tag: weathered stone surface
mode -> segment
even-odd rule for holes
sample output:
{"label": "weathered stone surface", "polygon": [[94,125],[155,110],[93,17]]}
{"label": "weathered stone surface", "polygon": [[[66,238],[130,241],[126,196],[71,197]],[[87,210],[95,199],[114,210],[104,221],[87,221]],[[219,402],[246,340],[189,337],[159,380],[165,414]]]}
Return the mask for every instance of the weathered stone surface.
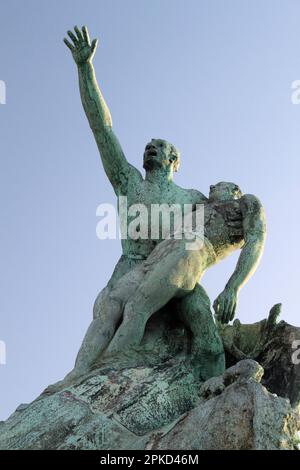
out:
{"label": "weathered stone surface", "polygon": [[291,449],[296,448],[298,414],[292,409],[288,400],[271,395],[259,382],[264,371],[256,361],[245,360],[230,368],[220,377],[211,379],[199,386],[192,373],[189,364],[177,358],[156,366],[124,368],[106,367],[95,371],[80,382],[58,393],[40,398],[28,406],[22,405],[0,428],[0,449],[183,449]]}
{"label": "weathered stone surface", "polygon": [[227,325],[220,328],[221,335],[225,349],[227,366],[234,364],[242,359],[249,358],[254,359],[260,363],[265,371],[262,382],[270,392],[275,393],[279,396],[289,398],[293,406],[299,405],[300,401],[300,354],[296,356],[296,345],[295,341],[298,341],[298,350],[300,342],[300,328],[290,325],[284,321],[276,322],[277,318],[274,318],[274,312],[278,316],[280,312],[280,306],[276,305],[271,310],[269,318],[253,324],[242,324],[236,319],[233,325]]}
{"label": "weathered stone surface", "polygon": [[169,362],[155,367],[140,367],[121,369],[108,368],[95,371],[94,375],[89,375],[81,382],[61,392],[41,398],[11,416],[5,424],[0,437],[0,449],[7,448],[45,449],[104,448],[106,444],[110,449],[133,447],[137,438],[172,421],[195,405],[198,398],[198,386],[188,367],[182,362]]}
{"label": "weathered stone surface", "polygon": [[296,420],[292,416],[289,403],[268,393],[261,385],[253,381],[247,381],[233,383],[219,395],[213,397],[193,410],[166,436],[156,443],[155,449],[216,449],[228,450],[247,449],[294,449],[296,440]]}
{"label": "weathered stone surface", "polygon": [[136,440],[136,436],[110,416],[100,412],[95,415],[86,402],[66,391],[35,402],[25,410],[20,412],[16,411],[9,419],[1,430],[0,449],[104,449],[107,444],[108,435],[110,440],[110,449],[116,449],[128,446]]}

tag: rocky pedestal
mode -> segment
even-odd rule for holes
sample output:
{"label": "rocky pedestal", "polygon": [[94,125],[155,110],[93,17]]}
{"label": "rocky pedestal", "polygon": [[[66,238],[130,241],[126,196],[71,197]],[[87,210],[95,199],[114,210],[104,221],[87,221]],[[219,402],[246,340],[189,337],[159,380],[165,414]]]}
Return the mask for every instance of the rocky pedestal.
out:
{"label": "rocky pedestal", "polygon": [[221,377],[211,379],[200,385],[195,380],[187,362],[171,359],[163,365],[150,367],[136,367],[121,369],[112,367],[98,370],[77,384],[53,395],[44,397],[27,406],[21,406],[0,428],[0,449],[153,449],[183,449],[187,450],[202,449],[296,449],[298,440],[299,416],[296,409],[292,409],[289,400],[272,394],[260,383],[263,372],[262,366],[252,360],[243,360],[229,369]]}
{"label": "rocky pedestal", "polygon": [[[228,326],[221,331],[229,367],[222,376],[200,383],[189,360],[189,335],[180,324],[165,315],[156,316],[149,322],[146,334],[140,349],[106,363],[97,363],[93,371],[78,382],[52,395],[43,395],[29,405],[21,405],[7,421],[0,424],[0,449],[125,449],[164,450],[239,449],[297,449],[299,424],[299,365],[294,364],[291,359],[293,341],[299,337],[299,329],[282,322],[273,324],[270,330],[266,320],[253,325],[242,325],[236,322],[234,326]],[[265,369],[251,356],[256,356]]]}

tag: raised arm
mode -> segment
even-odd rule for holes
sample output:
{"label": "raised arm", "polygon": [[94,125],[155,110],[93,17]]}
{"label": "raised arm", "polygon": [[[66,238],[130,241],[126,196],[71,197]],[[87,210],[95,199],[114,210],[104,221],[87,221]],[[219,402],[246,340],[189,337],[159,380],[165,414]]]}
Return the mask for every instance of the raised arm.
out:
{"label": "raised arm", "polygon": [[82,103],[97,144],[105,171],[117,195],[127,193],[128,180],[131,178],[142,179],[140,172],[128,163],[119,142],[112,129],[112,121],[110,112],[99,88],[96,78],[94,68],[92,62],[97,46],[97,40],[90,41],[88,32],[85,26],[81,30],[75,26],[75,34],[70,31],[67,32],[73,44],[66,39],[63,40],[71,51],[75,62],[78,68],[80,92]]}
{"label": "raised arm", "polygon": [[244,195],[241,199],[241,208],[243,216],[243,226],[245,243],[243,247],[234,272],[227,283],[223,292],[218,297],[214,303],[214,309],[219,320],[223,323],[227,323],[234,318],[237,302],[239,292],[242,286],[248,281],[255,271],[258,265],[263,252],[266,235],[266,231],[265,212],[259,200],[254,195]]}

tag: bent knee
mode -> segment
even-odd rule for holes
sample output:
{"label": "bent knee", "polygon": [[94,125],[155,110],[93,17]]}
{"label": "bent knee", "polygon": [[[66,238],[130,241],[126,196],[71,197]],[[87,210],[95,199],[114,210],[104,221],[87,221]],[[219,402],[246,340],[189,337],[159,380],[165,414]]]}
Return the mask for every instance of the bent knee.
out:
{"label": "bent knee", "polygon": [[112,321],[116,320],[117,321],[120,317],[122,313],[123,308],[122,303],[119,299],[113,297],[112,293],[108,290],[109,291],[103,293],[102,295],[97,298],[94,305],[93,314],[94,319],[111,319]]}
{"label": "bent knee", "polygon": [[110,289],[106,286],[105,288],[100,291],[95,300],[93,308],[93,318],[95,319],[99,317],[100,316],[101,308],[103,302],[105,298],[108,294]]}

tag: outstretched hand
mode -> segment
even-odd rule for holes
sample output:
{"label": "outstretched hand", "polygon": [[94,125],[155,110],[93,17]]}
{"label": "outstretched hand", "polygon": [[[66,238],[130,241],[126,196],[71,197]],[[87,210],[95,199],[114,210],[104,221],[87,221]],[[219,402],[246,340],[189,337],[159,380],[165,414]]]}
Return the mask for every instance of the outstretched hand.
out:
{"label": "outstretched hand", "polygon": [[215,312],[217,318],[221,323],[226,324],[234,318],[237,304],[237,291],[229,287],[225,287],[224,291],[218,296],[213,305]]}
{"label": "outstretched hand", "polygon": [[92,60],[95,53],[98,41],[97,39],[94,39],[91,44],[88,31],[86,27],[87,26],[83,26],[81,31],[76,25],[74,28],[76,35],[71,31],[66,32],[72,41],[72,44],[68,39],[64,38],[64,42],[71,51],[74,59],[77,65],[81,65]]}

